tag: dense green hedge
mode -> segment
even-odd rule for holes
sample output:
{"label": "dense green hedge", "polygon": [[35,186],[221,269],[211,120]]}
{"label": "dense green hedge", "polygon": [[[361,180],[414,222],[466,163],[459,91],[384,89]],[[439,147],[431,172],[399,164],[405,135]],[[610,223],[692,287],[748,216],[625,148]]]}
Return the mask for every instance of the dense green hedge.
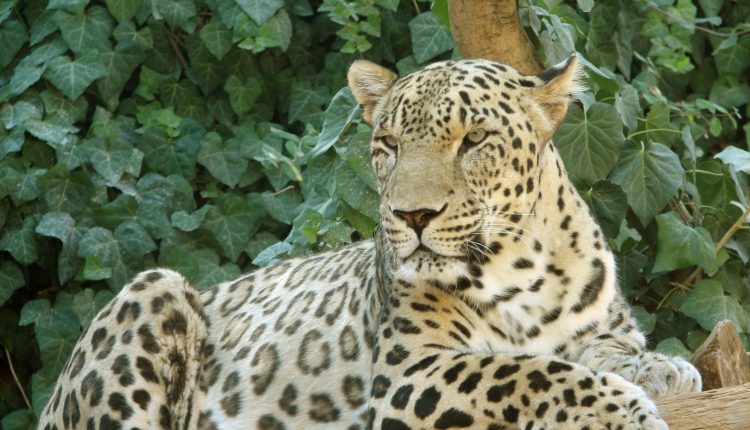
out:
{"label": "dense green hedge", "polygon": [[[406,73],[427,62],[456,56],[449,30],[445,1],[344,0],[0,0],[0,343],[4,349],[0,374],[0,413],[4,430],[31,428],[81,330],[134,272],[162,264],[180,270],[201,288],[288,256],[326,249],[371,235],[378,219],[375,189],[368,162],[368,128],[359,122],[352,95],[344,88],[346,68],[354,58],[365,57]],[[701,342],[716,319],[732,318],[744,333],[750,332],[749,231],[747,216],[750,165],[748,112],[750,51],[750,3],[718,0],[577,0],[521,1],[522,18],[547,65],[555,63],[576,49],[590,66],[589,91],[572,109],[555,138],[572,177],[600,220],[620,260],[620,279],[655,347],[683,355]]]}

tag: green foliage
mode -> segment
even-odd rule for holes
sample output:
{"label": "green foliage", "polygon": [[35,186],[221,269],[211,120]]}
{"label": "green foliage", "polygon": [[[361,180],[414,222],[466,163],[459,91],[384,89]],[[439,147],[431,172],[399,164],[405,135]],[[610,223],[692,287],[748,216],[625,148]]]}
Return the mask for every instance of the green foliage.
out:
{"label": "green foliage", "polygon": [[[29,429],[51,394],[53,384],[83,327],[136,271],[162,264],[180,271],[202,289],[256,267],[372,236],[378,219],[377,196],[368,158],[368,128],[360,122],[355,101],[345,85],[345,69],[355,58],[364,57],[406,73],[428,62],[457,56],[449,31],[447,1],[413,2],[390,0],[104,0],[0,0],[0,343],[9,354],[30,406],[6,371],[0,388],[2,428]],[[636,315],[658,350],[684,355],[697,346],[717,319],[731,318],[748,339],[750,228],[741,216],[748,206],[750,68],[750,7],[741,2],[673,0],[549,1],[521,1],[521,16],[548,64],[557,63],[575,49],[589,66],[588,90],[574,106],[555,137],[571,176],[600,222],[620,263],[621,284],[636,308]]]}

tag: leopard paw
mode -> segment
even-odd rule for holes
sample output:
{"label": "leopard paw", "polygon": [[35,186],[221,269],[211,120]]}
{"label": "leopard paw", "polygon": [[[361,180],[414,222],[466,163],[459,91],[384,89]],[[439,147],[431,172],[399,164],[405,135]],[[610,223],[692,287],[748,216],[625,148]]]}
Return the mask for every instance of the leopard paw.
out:
{"label": "leopard paw", "polygon": [[607,372],[599,372],[598,376],[601,384],[601,393],[605,393],[597,402],[598,413],[600,421],[604,423],[604,428],[610,429],[619,428],[627,430],[667,430],[668,426],[661,418],[655,404],[648,396],[642,387],[633,384],[618,375]]}
{"label": "leopard paw", "polygon": [[639,365],[634,377],[633,381],[644,389],[651,399],[657,399],[668,396],[700,391],[702,384],[701,376],[696,368],[686,360],[680,357],[674,357],[652,352],[642,354]]}
{"label": "leopard paw", "polygon": [[599,372],[578,384],[581,390],[577,392],[575,400],[567,398],[568,408],[545,416],[546,420],[534,422],[533,426],[525,427],[534,429],[581,430],[610,430],[614,429],[629,430],[669,430],[666,422],[662,420],[654,403],[642,388],[628,381],[616,374],[608,372]]}

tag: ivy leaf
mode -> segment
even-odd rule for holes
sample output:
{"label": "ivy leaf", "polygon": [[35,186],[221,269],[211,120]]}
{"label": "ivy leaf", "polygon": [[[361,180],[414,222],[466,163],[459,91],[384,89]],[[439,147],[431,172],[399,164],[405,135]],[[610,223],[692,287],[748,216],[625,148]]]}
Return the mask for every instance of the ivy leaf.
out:
{"label": "ivy leaf", "polygon": [[358,106],[349,88],[345,87],[338,91],[330,103],[324,115],[324,119],[321,133],[315,146],[311,151],[311,157],[316,157],[325,152],[338,141],[339,137],[359,114]]}
{"label": "ivy leaf", "polygon": [[60,29],[63,38],[71,50],[76,54],[81,54],[88,50],[101,51],[107,51],[111,49],[109,41],[114,25],[107,10],[100,6],[93,6],[88,11],[75,13],[73,14],[60,11],[54,15],[54,20]]}
{"label": "ivy leaf", "polygon": [[616,237],[620,231],[620,227],[625,216],[628,207],[627,198],[621,187],[618,185],[606,180],[602,180],[597,182],[586,191],[582,192],[582,196],[592,210],[604,233],[608,237]]}
{"label": "ivy leaf", "polygon": [[171,221],[173,226],[185,232],[190,232],[198,229],[203,222],[208,211],[211,207],[210,205],[206,205],[190,214],[185,211],[177,211],[172,214]]}
{"label": "ivy leaf", "polygon": [[287,242],[280,241],[269,246],[259,253],[252,262],[254,265],[262,267],[277,263],[281,260],[277,256],[286,255],[294,248]]}
{"label": "ivy leaf", "polygon": [[76,228],[76,222],[70,214],[63,212],[47,212],[42,217],[34,232],[43,236],[58,238],[63,244],[62,249],[58,257],[58,277],[61,284],[63,284],[74,277],[78,269],[80,262],[77,254],[79,241],[82,235],[80,231]]}
{"label": "ivy leaf", "polygon": [[639,95],[633,86],[626,84],[622,84],[620,90],[615,95],[615,103],[614,105],[621,117],[623,123],[630,131],[637,129],[638,124],[637,120],[641,110],[639,102]]}
{"label": "ivy leaf", "polygon": [[661,144],[652,142],[639,144],[628,140],[611,174],[611,180],[622,187],[626,195],[629,204],[638,218],[644,226],[648,224],[657,212],[662,209],[679,188],[684,176],[684,171],[676,154],[667,147]]}
{"label": "ivy leaf", "polygon": [[348,204],[358,211],[366,215],[372,220],[376,222],[379,220],[378,201],[378,194],[374,191],[352,171],[346,163],[340,162],[335,171],[336,189],[339,196]]}
{"label": "ivy leaf", "polygon": [[142,63],[144,56],[139,49],[121,49],[123,48],[101,54],[100,60],[107,71],[105,75],[97,80],[96,85],[100,95],[105,102],[108,108],[114,110],[119,105],[119,97],[125,85],[130,78],[137,67]]}
{"label": "ivy leaf", "polygon": [[75,13],[81,12],[89,2],[89,0],[50,0],[47,7],[49,9],[59,9],[64,10]]}
{"label": "ivy leaf", "polygon": [[144,155],[145,164],[154,171],[168,176],[174,174],[180,175],[189,180],[195,176],[195,170],[196,158],[199,147],[199,143],[193,139],[186,139],[180,138],[175,142],[168,138],[163,130],[159,128],[151,126],[146,128],[143,133],[139,146]]}
{"label": "ivy leaf", "polygon": [[318,117],[322,116],[322,108],[328,101],[330,97],[330,93],[327,87],[320,85],[315,85],[312,80],[296,81],[292,86],[291,93],[289,99],[289,122],[293,122],[298,120],[304,122],[311,122],[314,116]]}
{"label": "ivy leaf", "polygon": [[34,229],[37,219],[34,217],[29,217],[24,220],[22,225],[18,228],[14,229],[6,229],[0,240],[0,250],[8,251],[15,260],[24,265],[28,265],[34,262],[38,257],[38,252],[34,234]]}
{"label": "ivy leaf", "polygon": [[139,150],[134,148],[136,139],[135,135],[124,130],[118,122],[97,118],[101,116],[109,116],[100,109],[95,115],[93,127],[95,131],[94,136],[84,142],[83,146],[85,153],[95,170],[111,184],[117,184],[125,171],[140,171],[140,165],[144,154]]}
{"label": "ivy leaf", "polygon": [[267,193],[257,194],[250,194],[251,202],[261,205],[268,214],[274,219],[285,224],[291,224],[300,211],[300,206],[299,195],[293,190],[289,190],[281,193]]}
{"label": "ivy leaf", "polygon": [[137,219],[137,214],[138,204],[133,196],[122,194],[110,202],[92,209],[91,215],[97,225],[110,229],[113,229],[122,222]]}
{"label": "ivy leaf", "polygon": [[750,40],[746,37],[740,37],[738,42],[730,47],[715,52],[714,59],[719,75],[731,75],[740,76],[750,65]]}
{"label": "ivy leaf", "polygon": [[217,206],[211,207],[202,226],[213,235],[223,253],[228,259],[235,261],[238,257],[259,225],[261,216],[263,212],[261,208],[254,207],[247,199],[234,194],[225,194],[216,199]]}
{"label": "ivy leaf", "polygon": [[114,296],[113,292],[106,290],[101,290],[95,293],[93,289],[89,288],[85,288],[77,293],[73,299],[72,304],[73,310],[77,316],[80,324],[83,327],[87,327],[96,315]]}
{"label": "ivy leaf", "polygon": [[728,146],[714,157],[719,159],[723,162],[731,165],[737,170],[750,174],[750,152],[747,151],[734,146]]}
{"label": "ivy leaf", "polygon": [[76,100],[86,89],[91,84],[97,79],[107,74],[107,69],[104,64],[102,56],[98,53],[94,51],[87,51],[74,60],[65,55],[54,58],[48,64],[49,67],[45,73],[45,77],[70,100]]}
{"label": "ivy leaf", "polygon": [[44,199],[48,206],[51,210],[65,212],[76,215],[82,211],[86,206],[94,193],[94,186],[88,174],[82,171],[70,172],[63,164],[58,164],[45,174],[39,178],[39,183],[44,189]]}
{"label": "ivy leaf", "polygon": [[415,58],[419,63],[423,63],[453,48],[454,43],[448,30],[431,12],[425,12],[420,14],[409,22],[409,28],[411,32],[411,40]]}
{"label": "ivy leaf", "polygon": [[15,68],[13,76],[11,78],[9,87],[11,95],[15,96],[21,94],[39,80],[47,68],[47,64],[38,65],[32,57],[29,56],[22,59]]}
{"label": "ivy leaf", "polygon": [[176,29],[180,27],[184,24],[191,18],[195,16],[196,12],[195,3],[191,0],[153,0],[154,9],[163,16],[171,28]]}
{"label": "ivy leaf", "polygon": [[[196,81],[201,89],[206,95],[222,84],[227,76],[227,67],[221,63],[217,62],[215,57],[207,49],[202,48],[197,55],[192,56],[191,60],[192,71]],[[252,82],[259,85],[259,82],[253,80]],[[236,99],[234,103],[239,103]],[[230,97],[233,95],[229,92]],[[254,91],[251,87],[250,91]]]}
{"label": "ivy leaf", "polygon": [[377,186],[374,174],[371,167],[370,148],[370,142],[371,132],[369,128],[360,124],[355,134],[345,143],[345,159],[350,168],[356,173],[358,177],[368,185],[372,190],[377,192]]}
{"label": "ivy leaf", "polygon": [[24,101],[20,101],[14,104],[4,104],[0,110],[0,121],[2,121],[6,129],[12,129],[22,124],[29,119],[41,119],[41,113],[35,105]]}
{"label": "ivy leaf", "polygon": [[238,116],[242,116],[250,110],[255,104],[258,97],[261,93],[261,84],[256,78],[248,78],[244,83],[240,78],[235,75],[231,75],[227,80],[224,86],[225,91],[229,94],[229,100],[233,109]]}
{"label": "ivy leaf", "polygon": [[36,47],[27,58],[33,62],[33,64],[40,64],[45,63],[51,59],[60,55],[68,51],[67,45],[61,37],[53,37],[50,41]]}
{"label": "ivy leaf", "polygon": [[278,47],[283,51],[287,51],[292,38],[292,22],[289,16],[283,8],[260,27],[258,36],[255,42],[264,48]]}
{"label": "ivy leaf", "polygon": [[570,105],[565,121],[560,126],[555,134],[554,140],[571,178],[576,183],[593,183],[606,177],[614,165],[618,155],[624,143],[621,119],[617,111],[613,106],[603,103],[595,102],[585,111],[577,104]]}
{"label": "ivy leaf", "polygon": [[698,189],[702,204],[717,208],[723,207],[738,198],[738,189],[733,181],[729,167],[716,160],[709,160],[697,163],[695,175],[695,184]]}
{"label": "ivy leaf", "polygon": [[75,230],[76,222],[70,214],[63,212],[49,212],[44,214],[35,230],[38,234],[48,237],[52,237],[58,239],[64,244],[70,244],[70,240]]}
{"label": "ivy leaf", "polygon": [[18,20],[14,18],[0,23],[0,68],[3,68],[12,62],[15,55],[27,41],[27,33],[23,24]]}
{"label": "ivy leaf", "polygon": [[35,319],[35,334],[40,353],[40,357],[44,364],[45,373],[56,374],[62,369],[72,350],[76,340],[80,334],[81,328],[77,317],[73,311],[69,298],[59,296],[54,306]]}
{"label": "ivy leaf", "polygon": [[18,160],[14,159],[10,159],[0,164],[0,198],[12,193],[16,188],[18,184],[23,178],[25,175],[25,166]]}
{"label": "ivy leaf", "polygon": [[198,153],[198,160],[200,164],[207,168],[211,175],[230,188],[234,188],[240,180],[243,173],[248,165],[248,160],[242,156],[244,151],[242,147],[247,144],[236,139],[231,139],[227,141],[222,141],[221,137],[216,132],[208,132],[202,141],[200,149]]}
{"label": "ivy leaf", "polygon": [[40,319],[49,314],[51,306],[49,301],[46,299],[34,299],[25,303],[21,311],[20,317],[18,325],[23,326],[36,323]]}
{"label": "ivy leaf", "polygon": [[140,258],[149,253],[154,252],[157,248],[155,243],[144,228],[138,223],[131,221],[126,221],[121,224],[115,229],[114,234],[125,257],[133,259]]}
{"label": "ivy leaf", "polygon": [[590,12],[594,5],[594,0],[577,0],[577,4],[580,10],[586,13]]}
{"label": "ivy leaf", "polygon": [[744,332],[747,327],[747,315],[735,297],[731,296],[725,294],[721,284],[714,280],[703,280],[697,284],[687,296],[680,307],[680,312],[696,320],[704,329],[708,331],[712,330],[719,321],[730,319],[737,327],[740,332]]}
{"label": "ivy leaf", "polygon": [[134,17],[140,8],[143,0],[105,0],[105,3],[111,15],[119,22],[127,21]]}
{"label": "ivy leaf", "polygon": [[160,255],[160,259],[159,264],[173,268],[189,279],[200,290],[208,288],[218,283],[237,278],[241,273],[238,267],[233,264],[220,265],[220,257],[213,249],[206,249],[190,250],[180,246],[173,246],[164,250]]}
{"label": "ivy leaf", "polygon": [[39,197],[43,191],[39,185],[38,178],[46,172],[46,169],[41,169],[31,168],[18,183],[15,190],[12,192],[11,197],[13,202],[16,206],[20,206],[24,203],[29,202]]}
{"label": "ivy leaf", "polygon": [[24,122],[24,127],[30,134],[39,139],[47,142],[61,144],[70,144],[69,134],[77,132],[78,129],[68,124],[54,123],[50,121],[43,121],[35,119],[30,119]]}
{"label": "ivy leaf", "polygon": [[[25,140],[23,127],[13,127],[10,134],[5,135],[4,131],[0,131],[0,162],[7,154],[20,151],[22,148]],[[3,176],[9,172],[0,172],[0,196],[7,194],[8,190],[3,190]]]}
{"label": "ivy leaf", "polygon": [[683,358],[687,360],[690,360],[692,353],[680,340],[674,337],[670,337],[661,341],[657,344],[655,348],[655,352],[656,352],[670,356],[678,356]]}
{"label": "ivy leaf", "polygon": [[99,258],[104,265],[112,270],[112,275],[108,282],[111,289],[115,292],[122,288],[128,280],[143,265],[143,256],[155,250],[156,245],[145,230],[138,223],[127,221],[118,226],[114,232],[100,227],[95,227],[87,231],[81,239],[79,245],[78,255],[82,258],[94,256]]}
{"label": "ivy leaf", "polygon": [[6,430],[33,430],[36,420],[36,416],[33,411],[26,409],[19,409],[5,415],[0,422],[2,428]]}
{"label": "ivy leaf", "polygon": [[124,21],[117,26],[113,32],[113,36],[118,43],[115,49],[122,50],[136,48],[137,52],[141,50],[149,50],[153,48],[154,42],[153,33],[149,27],[145,27],[139,30],[131,21]]}
{"label": "ivy leaf", "polygon": [[659,214],[656,218],[658,229],[657,254],[652,272],[656,273],[669,271],[699,265],[705,269],[710,275],[718,271],[718,265],[713,243],[709,232],[701,227],[693,228],[682,223],[674,213]]}
{"label": "ivy leaf", "polygon": [[252,18],[258,25],[262,25],[264,23],[280,9],[284,4],[284,0],[236,0],[244,12]]}
{"label": "ivy leaf", "polygon": [[201,30],[199,36],[208,50],[212,54],[218,59],[220,60],[228,53],[232,46],[232,32],[224,26],[218,18],[213,18],[212,21],[205,25]]}
{"label": "ivy leaf", "polygon": [[14,262],[10,261],[7,261],[0,264],[0,306],[3,306],[12,296],[15,291],[25,285],[25,281],[22,272]]}
{"label": "ivy leaf", "polygon": [[635,306],[631,309],[633,315],[638,322],[638,326],[641,331],[646,335],[651,334],[654,328],[657,321],[656,315],[650,313],[642,306]]}
{"label": "ivy leaf", "polygon": [[671,144],[676,138],[677,134],[672,132],[673,128],[670,121],[669,106],[665,103],[660,103],[652,105],[647,115],[641,131],[645,136],[636,140],[652,141],[663,144]]}

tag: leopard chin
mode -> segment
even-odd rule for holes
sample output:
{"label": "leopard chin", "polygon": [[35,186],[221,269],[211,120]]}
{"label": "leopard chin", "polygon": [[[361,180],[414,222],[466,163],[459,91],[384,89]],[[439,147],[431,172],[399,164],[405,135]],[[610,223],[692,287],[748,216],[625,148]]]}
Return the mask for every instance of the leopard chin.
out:
{"label": "leopard chin", "polygon": [[398,279],[415,284],[426,282],[456,278],[464,271],[466,257],[462,255],[456,256],[440,254],[432,250],[425,245],[420,245],[412,254],[403,259],[399,259],[398,269],[396,271]]}

